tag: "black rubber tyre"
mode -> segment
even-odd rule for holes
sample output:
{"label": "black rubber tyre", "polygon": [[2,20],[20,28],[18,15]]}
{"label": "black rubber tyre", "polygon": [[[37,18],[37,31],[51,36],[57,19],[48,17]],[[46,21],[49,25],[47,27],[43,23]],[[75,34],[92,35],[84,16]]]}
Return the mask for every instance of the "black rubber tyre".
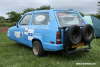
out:
{"label": "black rubber tyre", "polygon": [[43,49],[41,42],[37,41],[34,41],[33,44],[32,51],[35,56],[44,56],[45,52]]}
{"label": "black rubber tyre", "polygon": [[86,43],[90,43],[93,39],[94,35],[94,30],[92,26],[88,24],[82,28],[82,34],[83,38],[82,36],[84,42]]}

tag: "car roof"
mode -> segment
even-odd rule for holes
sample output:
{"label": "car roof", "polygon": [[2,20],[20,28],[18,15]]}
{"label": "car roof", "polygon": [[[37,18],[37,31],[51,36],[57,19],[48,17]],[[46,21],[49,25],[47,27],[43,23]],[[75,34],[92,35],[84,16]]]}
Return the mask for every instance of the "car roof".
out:
{"label": "car roof", "polygon": [[69,12],[78,13],[78,11],[73,9],[52,9],[48,10],[37,10],[25,13],[25,14],[29,14],[42,12],[55,12],[64,11]]}

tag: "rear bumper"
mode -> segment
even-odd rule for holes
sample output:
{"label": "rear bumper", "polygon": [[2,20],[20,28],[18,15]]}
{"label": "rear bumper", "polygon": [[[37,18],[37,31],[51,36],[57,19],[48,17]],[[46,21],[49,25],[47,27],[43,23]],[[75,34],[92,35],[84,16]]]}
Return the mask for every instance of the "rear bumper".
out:
{"label": "rear bumper", "polygon": [[63,44],[56,44],[44,43],[43,48],[45,49],[43,50],[50,51],[56,51],[63,50]]}
{"label": "rear bumper", "polygon": [[77,53],[75,52],[82,51],[88,51],[92,48],[89,46],[84,46],[86,47],[82,46],[85,48],[76,48],[76,49],[71,51],[67,51],[68,54]]}
{"label": "rear bumper", "polygon": [[[65,49],[63,48],[63,44],[56,44],[44,43],[43,46],[44,50],[49,51],[57,51]],[[68,53],[73,53],[78,51],[82,51],[83,49],[83,51],[89,49],[91,49],[91,46],[87,45],[89,46],[84,46],[80,48],[76,48],[76,49],[72,51],[68,51]]]}

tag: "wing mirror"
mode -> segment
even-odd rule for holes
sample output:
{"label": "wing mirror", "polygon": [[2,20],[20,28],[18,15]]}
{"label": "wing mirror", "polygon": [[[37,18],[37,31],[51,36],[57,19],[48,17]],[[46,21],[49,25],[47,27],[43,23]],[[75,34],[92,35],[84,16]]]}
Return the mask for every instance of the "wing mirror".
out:
{"label": "wing mirror", "polygon": [[18,28],[18,23],[16,23],[16,27]]}
{"label": "wing mirror", "polygon": [[[16,25],[17,29],[19,26],[19,22],[17,22]],[[21,15],[22,18],[24,15]]]}

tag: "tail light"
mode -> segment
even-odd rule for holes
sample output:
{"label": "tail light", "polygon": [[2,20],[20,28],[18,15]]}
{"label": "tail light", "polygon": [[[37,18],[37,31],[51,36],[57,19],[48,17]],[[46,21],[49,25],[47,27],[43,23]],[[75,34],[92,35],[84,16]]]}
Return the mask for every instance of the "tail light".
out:
{"label": "tail light", "polygon": [[56,34],[56,44],[61,44],[62,43],[61,40],[61,34],[62,33],[58,32]]}

